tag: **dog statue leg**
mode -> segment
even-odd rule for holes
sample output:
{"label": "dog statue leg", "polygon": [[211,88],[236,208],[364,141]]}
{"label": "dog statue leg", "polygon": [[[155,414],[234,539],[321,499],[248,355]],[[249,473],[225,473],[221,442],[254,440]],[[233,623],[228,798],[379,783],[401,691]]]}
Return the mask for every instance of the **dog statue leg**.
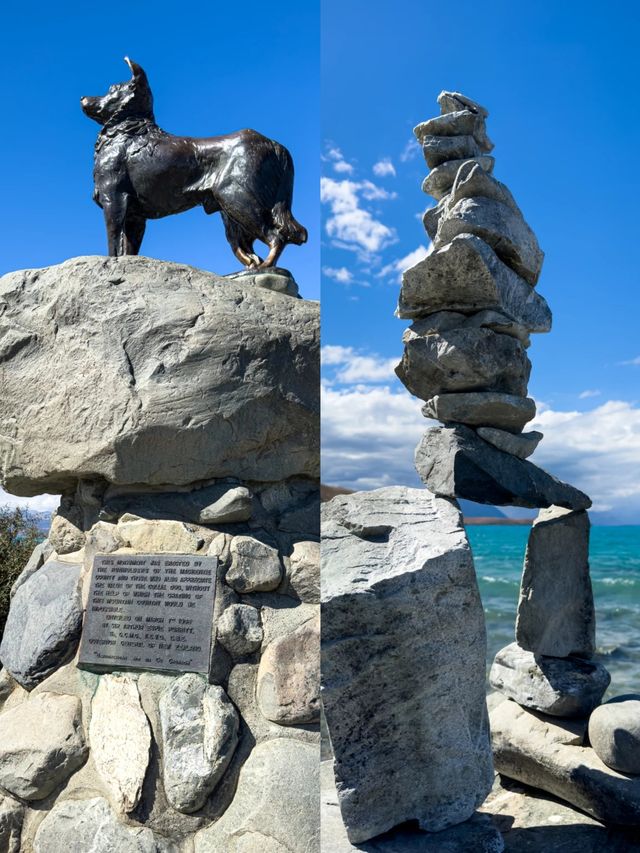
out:
{"label": "dog statue leg", "polygon": [[101,199],[107,232],[108,252],[111,257],[115,257],[127,254],[126,247],[125,226],[127,202],[127,197],[125,193],[116,192],[107,194],[101,193]]}
{"label": "dog statue leg", "polygon": [[269,268],[277,265],[277,262],[286,244],[279,238],[274,238],[274,240],[269,243],[270,249],[268,256],[259,266],[262,269]]}
{"label": "dog statue leg", "polygon": [[128,212],[125,220],[124,229],[125,249],[124,254],[134,255],[138,255],[144,235],[146,226],[146,220],[140,214],[133,212]]}

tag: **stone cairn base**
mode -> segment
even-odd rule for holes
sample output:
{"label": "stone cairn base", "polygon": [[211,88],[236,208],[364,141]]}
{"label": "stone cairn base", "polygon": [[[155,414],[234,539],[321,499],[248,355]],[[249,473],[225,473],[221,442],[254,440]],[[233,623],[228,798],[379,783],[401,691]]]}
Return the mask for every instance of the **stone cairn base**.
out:
{"label": "stone cairn base", "polygon": [[[268,849],[310,853],[319,850],[319,650],[318,305],[294,298],[298,288],[276,281],[278,293],[249,276],[228,281],[201,271],[142,258],[81,258],[46,270],[15,273],[0,279],[8,345],[0,353],[6,383],[0,404],[2,481],[19,495],[61,491],[63,496],[46,540],[38,546],[15,584],[0,653],[0,850],[69,853],[112,850],[121,853],[214,853]],[[210,666],[208,675],[130,670],[99,673],[76,666],[94,556],[100,554],[176,554],[217,556],[218,566]]]}
{"label": "stone cairn base", "polygon": [[[329,785],[324,801],[339,803],[344,831],[334,828],[340,851],[389,831],[371,842],[373,850],[398,850],[397,825],[412,820],[439,839],[414,833],[406,849],[503,850],[503,843],[495,827],[479,826],[475,812],[490,791],[493,771],[485,713],[484,677],[486,645],[483,616],[470,553],[456,499],[542,509],[529,537],[514,642],[498,653],[491,671],[491,685],[510,699],[496,705],[490,719],[495,768],[506,775],[557,795],[604,821],[638,823],[640,780],[622,776],[640,753],[640,730],[634,715],[637,697],[600,706],[610,678],[603,666],[594,660],[595,618],[588,563],[590,497],[528,461],[543,435],[523,429],[535,415],[535,402],[527,396],[530,334],[550,331],[552,313],[536,289],[544,255],[508,188],[493,177],[494,160],[485,127],[487,110],[459,93],[442,92],[438,99],[442,114],[414,129],[430,170],[422,188],[438,201],[423,217],[432,245],[426,257],[404,273],[397,315],[414,321],[404,335],[404,354],[395,372],[411,393],[425,401],[423,413],[443,423],[428,428],[416,451],[416,468],[428,491],[389,489],[334,498],[323,512],[322,655],[323,702],[334,756],[335,793]],[[624,750],[617,742],[624,719]]]}

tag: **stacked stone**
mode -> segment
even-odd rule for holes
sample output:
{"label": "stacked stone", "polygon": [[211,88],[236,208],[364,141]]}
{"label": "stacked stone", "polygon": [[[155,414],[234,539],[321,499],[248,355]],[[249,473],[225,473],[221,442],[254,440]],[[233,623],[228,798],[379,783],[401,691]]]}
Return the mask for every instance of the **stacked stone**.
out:
{"label": "stacked stone", "polygon": [[[0,480],[21,496],[59,490],[63,496],[46,541],[39,545],[14,585],[0,656],[4,668],[0,677],[0,850],[50,853],[113,849],[126,853],[239,851],[259,848],[267,835],[274,849],[311,853],[319,850],[319,661],[318,305],[240,278],[230,281],[198,270],[143,258],[82,258],[44,270],[16,272],[0,279],[3,331],[0,361],[6,380],[0,405]],[[78,667],[78,647],[96,554],[210,555],[218,560],[209,673],[97,672]],[[55,365],[57,382],[51,382],[49,365]]]}
{"label": "stacked stone", "polygon": [[487,110],[459,93],[442,92],[438,99],[442,114],[419,125],[415,131],[431,171],[422,188],[437,199],[438,205],[426,211],[423,222],[433,245],[426,258],[404,273],[397,316],[415,320],[404,336],[405,351],[396,372],[410,392],[425,401],[424,414],[445,424],[428,430],[416,451],[416,464],[422,480],[433,493],[491,504],[536,507],[554,505],[583,510],[591,504],[587,496],[526,461],[543,435],[522,430],[535,414],[535,402],[526,395],[531,364],[527,355],[531,333],[549,332],[552,317],[546,301],[535,291],[544,255],[508,188],[492,176],[494,161],[485,126]]}

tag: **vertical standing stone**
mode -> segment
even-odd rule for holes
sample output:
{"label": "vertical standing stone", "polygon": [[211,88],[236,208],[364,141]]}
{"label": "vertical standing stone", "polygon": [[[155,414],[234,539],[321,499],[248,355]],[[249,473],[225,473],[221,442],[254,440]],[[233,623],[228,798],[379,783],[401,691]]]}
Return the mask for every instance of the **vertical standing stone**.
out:
{"label": "vertical standing stone", "polygon": [[586,511],[573,511],[554,506],[540,511],[531,529],[525,559],[516,626],[516,640],[520,647],[539,656],[567,657],[571,655],[590,658],[595,651],[595,615],[588,560],[590,522]]}
{"label": "vertical standing stone", "polygon": [[468,819],[487,795],[494,779],[485,700],[485,625],[471,554],[457,504],[422,490],[395,487],[337,497],[325,505],[323,516],[322,570],[322,677],[323,703],[334,753],[338,800],[350,842],[360,843],[405,821],[416,820],[423,829],[436,831]]}

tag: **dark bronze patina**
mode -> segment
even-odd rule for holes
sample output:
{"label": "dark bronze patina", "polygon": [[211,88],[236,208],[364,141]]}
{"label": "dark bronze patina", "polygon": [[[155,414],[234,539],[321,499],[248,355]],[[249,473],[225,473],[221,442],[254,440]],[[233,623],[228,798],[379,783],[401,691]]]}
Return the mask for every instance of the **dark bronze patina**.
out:
{"label": "dark bronze patina", "polygon": [[[238,261],[250,268],[273,268],[287,243],[301,244],[307,241],[307,231],[294,218],[291,211],[294,171],[291,155],[284,146],[248,128],[228,135],[205,138],[180,137],[166,133],[155,123],[152,95],[145,72],[135,62],[125,58],[133,76],[128,82],[111,86],[106,96],[81,98],[82,112],[102,125],[95,148],[94,199],[104,212],[107,231],[109,255],[139,254],[147,219],[157,219],[202,205],[207,214],[221,212],[227,239]],[[256,239],[270,247],[265,261],[254,253],[253,244]]]}

